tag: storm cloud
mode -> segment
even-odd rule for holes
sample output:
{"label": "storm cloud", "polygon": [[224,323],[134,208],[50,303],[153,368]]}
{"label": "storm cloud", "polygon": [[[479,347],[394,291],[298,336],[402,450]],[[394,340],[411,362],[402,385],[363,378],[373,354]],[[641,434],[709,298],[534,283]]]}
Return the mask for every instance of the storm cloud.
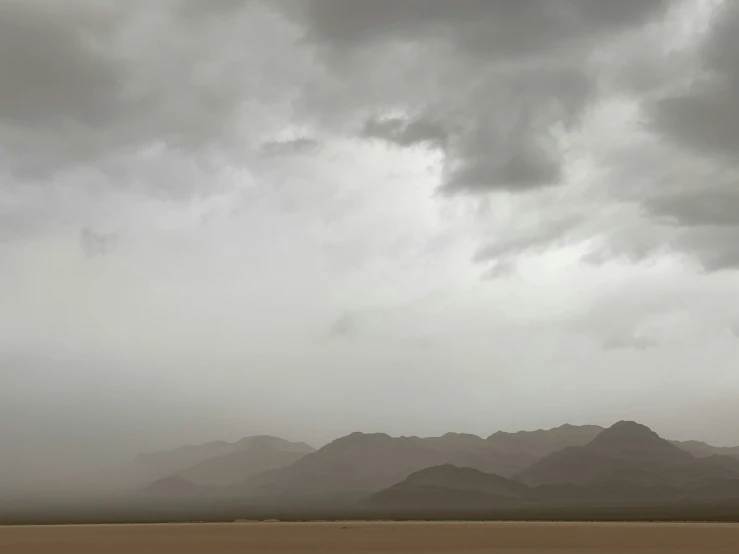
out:
{"label": "storm cloud", "polygon": [[[478,433],[639,418],[665,436],[739,444],[726,414],[736,414],[739,301],[739,169],[735,155],[739,142],[739,9],[733,2],[706,0],[308,0],[68,2],[8,0],[0,3],[0,405],[18,468],[45,448],[58,451],[60,435],[94,453],[100,444],[115,444],[116,456],[193,442],[269,433],[318,444],[357,429],[416,435],[450,431]],[[718,382],[726,395],[714,400]]]}

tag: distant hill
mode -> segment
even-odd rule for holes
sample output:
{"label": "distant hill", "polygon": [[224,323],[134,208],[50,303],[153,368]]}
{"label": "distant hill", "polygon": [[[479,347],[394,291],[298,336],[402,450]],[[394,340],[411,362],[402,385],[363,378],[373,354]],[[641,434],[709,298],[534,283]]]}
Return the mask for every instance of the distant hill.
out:
{"label": "distant hill", "polygon": [[704,442],[696,441],[671,441],[673,444],[697,457],[707,457],[715,455],[728,456],[739,459],[739,446],[731,447],[718,447],[710,445]]}
{"label": "distant hill", "polygon": [[515,474],[542,456],[560,448],[588,443],[602,429],[595,426],[578,427],[566,425],[554,429],[515,433],[497,433],[485,439],[471,434],[449,433],[440,437],[392,437],[383,433],[354,433],[336,440],[286,468],[257,475],[247,480],[243,489],[246,494],[259,497],[282,496],[292,497],[297,496],[348,494],[365,494],[381,490],[397,483],[416,471],[435,466],[449,464],[473,468],[483,472],[507,476]]}
{"label": "distant hill", "polygon": [[459,466],[476,468],[484,472],[493,473],[503,476],[512,476],[541,458],[553,452],[569,446],[580,446],[589,442],[602,431],[602,427],[592,425],[576,426],[566,424],[559,427],[543,430],[511,432],[499,431],[484,439],[475,435],[456,433],[448,433],[440,437],[414,438],[433,450],[443,453],[445,463]]}
{"label": "distant hill", "polygon": [[247,480],[244,491],[253,496],[288,496],[292,497],[318,495],[322,496],[340,494],[361,494],[382,489],[396,483],[415,471],[442,463],[444,455],[429,448],[421,442],[407,437],[395,438],[383,433],[368,434],[353,433],[334,441],[313,453],[307,455],[288,467],[263,473]]}
{"label": "distant hill", "polygon": [[542,485],[588,485],[608,479],[639,486],[696,485],[707,480],[739,478],[739,461],[726,456],[712,456],[704,458],[697,458],[668,441],[663,439],[646,426],[633,422],[621,421],[601,433],[589,443],[580,447],[570,447],[551,454],[543,458],[517,475],[517,479],[531,486]]}
{"label": "distant hill", "polygon": [[[253,452],[258,459],[257,453],[269,449],[287,453],[303,452],[308,453],[315,449],[304,443],[294,443],[272,436],[253,436],[243,438],[235,442],[215,441],[199,445],[184,446],[172,450],[141,454],[135,458],[127,469],[130,482],[142,484],[147,484],[157,480],[185,473],[197,482],[214,483],[220,479],[209,477],[209,471],[228,470],[238,464],[227,461],[195,468],[207,461],[239,452]],[[248,477],[253,472],[246,471],[242,480]],[[255,467],[261,462],[254,460]],[[269,468],[264,466],[260,471]],[[281,460],[274,460],[281,464]],[[264,464],[268,461],[263,459]]]}
{"label": "distant hill", "polygon": [[177,473],[177,476],[195,484],[206,485],[225,486],[236,485],[259,473],[289,466],[307,454],[314,452],[314,448],[304,443],[295,443],[274,437],[263,436],[251,438],[241,445],[243,449],[206,460]]}
{"label": "distant hill", "polygon": [[526,466],[554,452],[570,446],[581,446],[590,442],[602,432],[605,428],[595,425],[587,425],[577,426],[565,424],[551,429],[530,431],[509,432],[499,431],[489,436],[486,441],[495,446],[496,450],[502,453],[509,453],[527,461]]}
{"label": "distant hill", "polygon": [[624,420],[610,427],[565,425],[551,429],[511,433],[499,431],[486,438],[464,433],[450,433],[437,437],[393,437],[383,433],[352,433],[316,450],[307,445],[267,436],[248,437],[234,443],[217,442],[141,456],[136,460],[141,474],[149,475],[147,494],[194,495],[213,494],[271,503],[295,502],[352,503],[377,493],[373,501],[397,506],[432,505],[494,505],[519,502],[528,503],[629,502],[670,501],[690,494],[699,497],[731,497],[733,489],[739,487],[739,459],[712,453],[716,451],[730,451],[695,442],[684,443],[664,440],[646,426]]}

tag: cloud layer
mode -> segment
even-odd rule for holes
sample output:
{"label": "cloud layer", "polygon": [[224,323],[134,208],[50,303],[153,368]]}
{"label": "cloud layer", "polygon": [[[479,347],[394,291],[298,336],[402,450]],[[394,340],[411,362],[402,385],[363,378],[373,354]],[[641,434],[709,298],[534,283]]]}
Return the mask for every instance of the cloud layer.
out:
{"label": "cloud layer", "polygon": [[[699,0],[304,0],[69,2],[8,0],[0,3],[0,404],[15,426],[13,444],[41,445],[60,432],[90,445],[105,434],[125,450],[263,432],[318,442],[355,429],[421,434],[454,430],[476,432],[641,418],[665,435],[739,443],[739,435],[721,420],[737,411],[728,393],[739,391],[732,360],[738,354],[739,170],[734,154],[739,143],[739,9],[731,1]],[[703,409],[703,436],[689,416]],[[728,399],[710,401],[719,386]],[[95,430],[81,422],[95,413]]]}

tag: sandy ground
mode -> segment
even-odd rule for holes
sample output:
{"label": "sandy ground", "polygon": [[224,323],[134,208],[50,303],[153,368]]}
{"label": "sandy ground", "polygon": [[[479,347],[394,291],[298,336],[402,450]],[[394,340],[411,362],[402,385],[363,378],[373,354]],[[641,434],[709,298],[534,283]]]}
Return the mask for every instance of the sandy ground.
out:
{"label": "sandy ground", "polygon": [[68,554],[175,554],[295,553],[302,552],[331,553],[340,552],[349,554],[445,552],[458,554],[490,552],[510,552],[518,554],[553,553],[645,554],[650,553],[739,553],[739,524],[661,523],[417,523],[275,523],[268,523],[34,526],[0,527],[0,552],[11,554],[43,553]]}

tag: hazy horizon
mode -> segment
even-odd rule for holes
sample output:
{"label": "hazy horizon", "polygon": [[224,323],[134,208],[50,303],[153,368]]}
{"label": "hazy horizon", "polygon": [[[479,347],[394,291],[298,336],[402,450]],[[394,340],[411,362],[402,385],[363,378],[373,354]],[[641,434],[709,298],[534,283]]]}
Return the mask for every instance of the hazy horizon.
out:
{"label": "hazy horizon", "polygon": [[53,1],[6,0],[0,11],[0,462],[25,474],[52,477],[61,466],[76,472],[154,450],[265,433],[318,446],[354,431],[426,436],[457,432],[477,434],[636,420],[671,440],[701,440],[716,446],[739,446],[739,278],[739,62],[739,4],[721,0],[273,0]]}

